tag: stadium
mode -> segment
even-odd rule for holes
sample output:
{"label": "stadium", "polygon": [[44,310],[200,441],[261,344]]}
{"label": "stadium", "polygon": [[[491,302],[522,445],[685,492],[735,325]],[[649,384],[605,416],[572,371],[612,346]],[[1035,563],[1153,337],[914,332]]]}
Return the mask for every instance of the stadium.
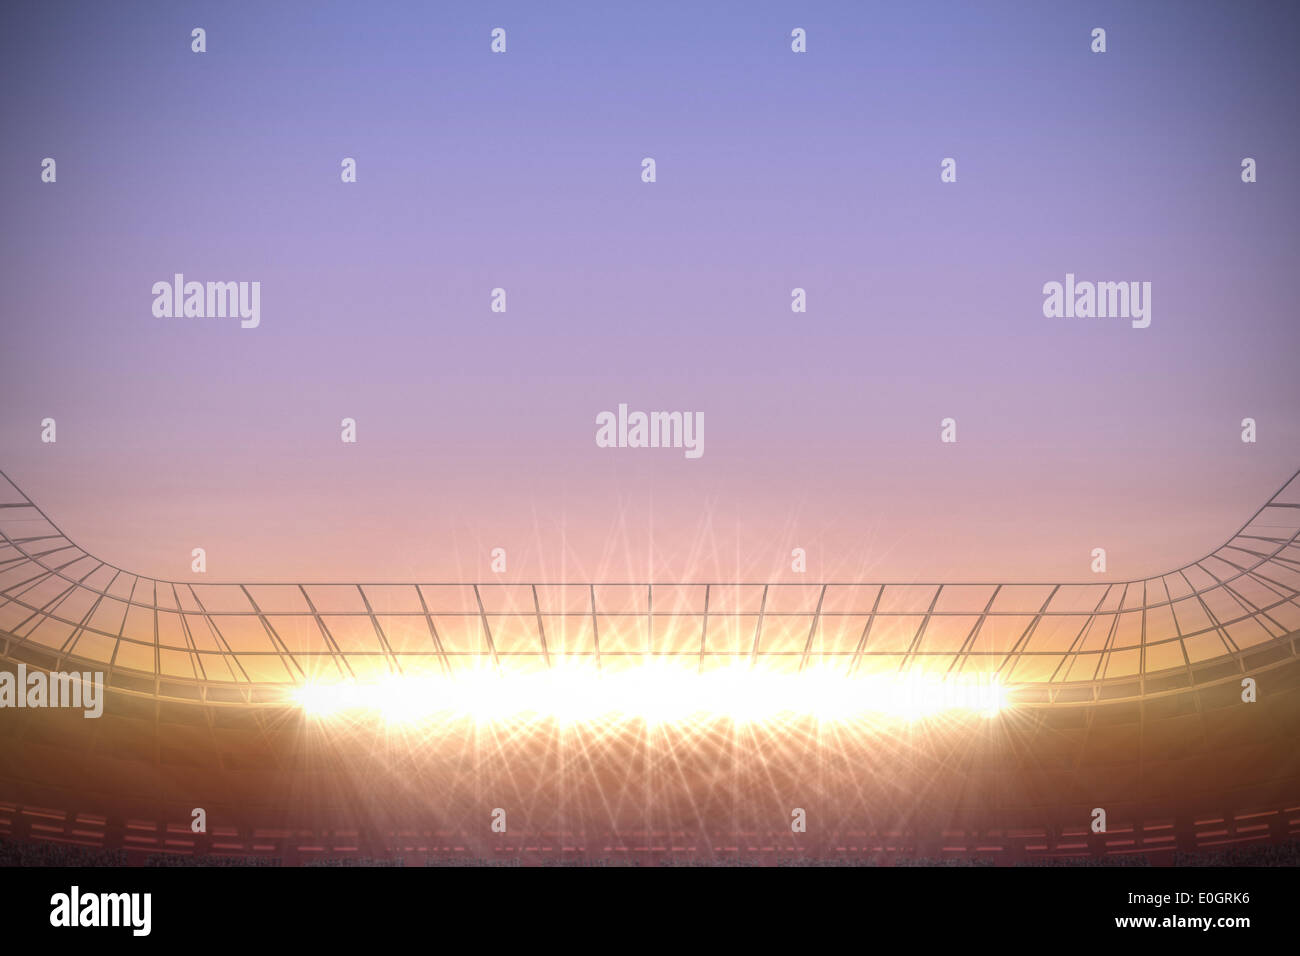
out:
{"label": "stadium", "polygon": [[1035,866],[1294,865],[1300,840],[1300,478],[1297,472],[1221,548],[1163,575],[1122,583],[1026,584],[212,584],[144,578],[84,552],[7,477],[0,492],[0,667],[12,674],[103,673],[102,716],[38,706],[8,710],[0,767],[0,852],[9,865],[1000,865]]}

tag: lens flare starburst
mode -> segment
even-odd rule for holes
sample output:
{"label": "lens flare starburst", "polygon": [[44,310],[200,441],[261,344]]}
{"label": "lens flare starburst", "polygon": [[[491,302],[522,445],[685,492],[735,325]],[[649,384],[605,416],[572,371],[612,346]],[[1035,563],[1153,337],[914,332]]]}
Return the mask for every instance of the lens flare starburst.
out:
{"label": "lens flare starburst", "polygon": [[308,683],[296,689],[290,697],[309,715],[320,718],[376,713],[389,723],[416,723],[429,720],[470,719],[478,722],[547,719],[563,723],[629,719],[668,724],[724,717],[740,723],[811,717],[824,721],[847,720],[868,716],[914,720],[949,712],[995,715],[1007,706],[1007,689],[994,676],[877,675],[857,677],[814,669],[794,674],[766,673],[741,665],[702,674],[680,667],[646,665],[625,671],[605,673],[589,668],[560,666],[533,674],[510,675],[483,668],[454,677],[393,676],[373,682]]}

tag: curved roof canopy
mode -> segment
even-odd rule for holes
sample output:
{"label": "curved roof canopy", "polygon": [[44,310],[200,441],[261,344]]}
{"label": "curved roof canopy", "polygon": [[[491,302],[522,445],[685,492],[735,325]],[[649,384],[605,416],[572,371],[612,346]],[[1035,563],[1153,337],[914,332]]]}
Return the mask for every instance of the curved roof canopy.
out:
{"label": "curved roof canopy", "polygon": [[128,572],[83,551],[0,472],[0,657],[54,670],[105,670],[109,685],[125,692],[181,700],[234,703],[282,700],[286,689],[317,681],[365,681],[398,676],[490,670],[529,674],[576,660],[608,672],[667,661],[700,671],[739,664],[783,673],[816,668],[850,674],[994,675],[1032,702],[1078,702],[1157,694],[1296,657],[1300,629],[1300,471],[1214,553],[1167,573],[1131,582],[1059,584],[652,584],[242,584],[163,581]]}

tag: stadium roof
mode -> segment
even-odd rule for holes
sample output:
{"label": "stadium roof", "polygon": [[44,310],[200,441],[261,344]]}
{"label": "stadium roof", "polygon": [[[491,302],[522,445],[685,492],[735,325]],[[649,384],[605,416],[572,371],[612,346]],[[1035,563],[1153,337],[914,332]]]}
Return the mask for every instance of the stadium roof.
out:
{"label": "stadium roof", "polygon": [[390,676],[491,670],[532,674],[575,659],[612,672],[654,661],[672,661],[702,672],[739,663],[766,671],[797,672],[813,666],[847,674],[995,675],[1024,701],[1066,703],[1155,695],[1295,658],[1300,637],[1300,475],[1299,471],[1215,552],[1161,575],[1135,581],[1094,583],[548,584],[489,583],[247,584],[166,581],[140,576],[92,556],[72,542],[38,507],[0,472],[0,656],[53,670],[100,669],[118,691],[170,699],[232,704],[283,701],[286,689],[321,680],[375,680]]}

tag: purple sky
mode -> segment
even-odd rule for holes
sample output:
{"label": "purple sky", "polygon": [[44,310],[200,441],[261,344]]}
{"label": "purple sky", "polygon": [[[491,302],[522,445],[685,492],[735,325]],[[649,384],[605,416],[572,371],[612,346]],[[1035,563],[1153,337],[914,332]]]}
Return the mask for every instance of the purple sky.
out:
{"label": "purple sky", "polygon": [[[790,580],[790,549],[807,548],[809,577],[820,579],[1087,579],[1091,548],[1107,547],[1113,580],[1160,572],[1215,548],[1300,466],[1300,332],[1292,288],[1297,249],[1300,11],[1293,4],[905,4],[623,4],[401,4],[376,11],[354,4],[53,5],[8,6],[0,16],[0,196],[5,290],[0,339],[0,466],[86,549],[145,574],[188,579],[191,547],[206,547],[211,579],[489,580],[488,550],[507,548],[510,580]],[[154,318],[150,286],[178,271],[192,279],[261,281],[261,327],[245,331],[235,319]],[[595,447],[595,415],[618,407],[704,412],[706,454]],[[1152,282],[1152,322],[1043,318],[1041,286],[1070,272],[1082,279]],[[939,421],[957,419],[958,444],[939,443]],[[342,157],[358,159],[358,183],[340,183]],[[340,442],[341,418],[358,420],[358,444]],[[808,313],[790,312],[792,287],[808,289]],[[489,292],[507,288],[508,313],[489,312]],[[490,53],[489,31],[508,30],[508,53]],[[1089,52],[1091,28],[1107,29],[1107,53]],[[939,182],[942,158],[957,159],[958,182]],[[793,27],[808,30],[808,53],[790,52]],[[1257,159],[1259,182],[1241,183],[1240,161]],[[58,420],[58,443],[39,441],[44,417]],[[207,53],[190,52],[192,27],[207,29]],[[1258,420],[1258,443],[1239,441],[1245,416]],[[644,156],[658,161],[658,182],[640,182]],[[39,181],[45,156],[57,159],[58,182]]]}

